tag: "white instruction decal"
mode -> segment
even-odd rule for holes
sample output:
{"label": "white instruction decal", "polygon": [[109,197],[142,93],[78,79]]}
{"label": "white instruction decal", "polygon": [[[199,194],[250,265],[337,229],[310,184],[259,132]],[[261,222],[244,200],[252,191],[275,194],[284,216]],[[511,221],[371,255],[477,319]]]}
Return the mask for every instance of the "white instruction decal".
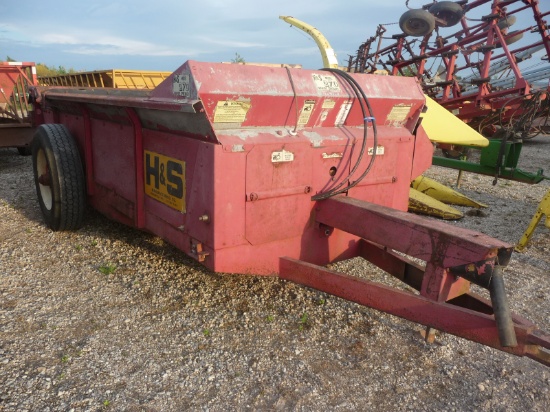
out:
{"label": "white instruction decal", "polygon": [[294,154],[291,152],[284,150],[280,151],[272,152],[271,157],[272,164],[273,163],[292,162],[294,159]]}
{"label": "white instruction decal", "polygon": [[343,158],[343,153],[341,152],[335,152],[333,153],[322,153],[322,158],[325,159]]}
{"label": "white instruction decal", "polygon": [[314,108],[315,104],[315,100],[306,100],[303,107],[298,120],[298,125],[303,125],[307,124],[310,118]]}
{"label": "white instruction decal", "polygon": [[347,118],[352,106],[352,101],[347,101],[349,102],[344,102],[340,108],[340,109],[336,118],[335,125],[336,126],[342,126],[345,122]]}
{"label": "white instruction decal", "polygon": [[332,92],[340,92],[340,86],[338,81],[335,76],[328,74],[324,74],[312,73],[312,78],[316,86],[319,91]]}
{"label": "white instruction decal", "polygon": [[[376,149],[376,155],[384,155],[385,151],[385,150],[384,146],[378,145]],[[369,147],[371,148],[368,148],[368,155],[372,156],[374,152],[374,148],[373,147]]]}

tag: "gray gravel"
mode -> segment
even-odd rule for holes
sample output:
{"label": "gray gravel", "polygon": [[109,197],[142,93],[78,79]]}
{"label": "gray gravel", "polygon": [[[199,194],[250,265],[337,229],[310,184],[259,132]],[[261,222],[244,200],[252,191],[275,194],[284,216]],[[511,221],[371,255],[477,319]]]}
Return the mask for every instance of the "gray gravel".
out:
{"label": "gray gravel", "polygon": [[[279,279],[212,274],[158,238],[127,228],[89,211],[84,228],[74,233],[53,233],[44,226],[34,191],[30,158],[20,157],[14,149],[0,149],[0,411],[115,411],[336,410],[418,410],[547,411],[550,404],[550,369],[529,359],[519,358],[440,332],[432,346],[420,339],[421,326]],[[550,182],[533,186],[501,180],[493,187],[491,177],[465,174],[462,191],[490,206],[481,213],[469,215],[453,224],[473,228],[514,244],[520,238]],[[512,309],[545,329],[550,331],[550,231],[540,224],[526,253],[515,255],[505,274]],[[525,144],[522,167],[528,170],[543,168],[550,172],[550,137],[540,137]],[[356,258],[336,267],[393,285],[395,281]],[[457,172],[434,167],[426,174],[444,183],[453,183]]]}

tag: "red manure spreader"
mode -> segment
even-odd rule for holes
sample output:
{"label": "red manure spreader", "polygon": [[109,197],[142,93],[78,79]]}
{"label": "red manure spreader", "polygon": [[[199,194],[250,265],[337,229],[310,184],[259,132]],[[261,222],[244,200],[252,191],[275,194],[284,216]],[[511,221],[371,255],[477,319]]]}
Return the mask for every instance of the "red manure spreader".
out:
{"label": "red manure spreader", "polygon": [[[421,118],[426,99],[416,79],[345,72],[336,69],[314,70],[188,61],[152,90],[62,87],[38,87],[33,90],[37,127],[32,147],[34,172],[40,206],[48,225],[54,230],[76,229],[81,225],[86,203],[114,220],[158,235],[214,272],[278,276],[427,326],[427,340],[440,330],[549,365],[550,336],[508,310],[502,270],[508,263],[514,247],[489,236],[407,213],[410,181],[430,167],[434,148],[422,128]],[[360,255],[411,287],[405,291],[326,269],[326,264]],[[472,282],[489,290],[489,300],[469,291]]]}

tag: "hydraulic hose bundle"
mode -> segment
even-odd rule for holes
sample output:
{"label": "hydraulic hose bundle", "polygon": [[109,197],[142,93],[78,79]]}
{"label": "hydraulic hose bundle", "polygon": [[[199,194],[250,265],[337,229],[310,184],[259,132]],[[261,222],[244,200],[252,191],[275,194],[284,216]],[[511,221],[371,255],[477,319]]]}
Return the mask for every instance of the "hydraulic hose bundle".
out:
{"label": "hydraulic hose bundle", "polygon": [[[327,192],[320,193],[312,197],[312,200],[322,200],[327,199],[336,195],[344,193],[358,184],[364,179],[371,169],[374,163],[376,156],[376,149],[378,141],[376,120],[373,114],[372,108],[366,95],[360,86],[354,78],[346,72],[339,69],[329,68],[322,69],[323,70],[336,74],[348,83],[354,92],[360,105],[364,121],[364,131],[363,140],[358,158],[347,177]],[[367,147],[368,127],[370,121],[373,126],[373,144],[374,149],[369,163],[363,173],[354,181],[350,182],[351,178],[360,165]],[[347,186],[343,187],[346,183],[350,183]]]}

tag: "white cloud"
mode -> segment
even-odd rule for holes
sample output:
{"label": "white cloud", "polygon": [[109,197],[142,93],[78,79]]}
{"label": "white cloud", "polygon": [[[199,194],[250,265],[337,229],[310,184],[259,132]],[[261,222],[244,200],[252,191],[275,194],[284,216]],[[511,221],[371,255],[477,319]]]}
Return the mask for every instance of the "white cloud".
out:
{"label": "white cloud", "polygon": [[31,5],[24,2],[16,7],[0,5],[0,41],[7,52],[32,60],[38,47],[41,52],[39,59],[47,59],[50,64],[59,62],[69,67],[77,65],[82,61],[95,63],[94,56],[98,57],[97,64],[111,64],[115,66],[125,66],[127,61],[138,64],[141,56],[164,57],[157,60],[158,64],[172,65],[179,58],[204,58],[212,60],[226,60],[238,52],[249,61],[272,60],[281,61],[291,57],[305,66],[318,66],[320,57],[314,42],[303,32],[288,28],[288,24],[279,19],[279,15],[291,15],[316,27],[323,32],[335,49],[353,53],[363,38],[376,30],[365,21],[376,21],[375,14],[390,14],[388,7],[404,8],[392,2],[380,3],[374,0],[353,0],[345,4],[329,0],[279,0],[275,2],[259,2],[255,0],[203,0],[197,3],[178,0],[134,0],[130,2],[119,0],[91,0],[83,1],[55,0],[56,7],[43,3]]}
{"label": "white cloud", "polygon": [[221,37],[211,38],[209,37],[199,36],[194,39],[210,44],[235,48],[242,48],[261,47],[265,47],[266,45],[262,43],[254,43],[239,41],[225,40]]}

